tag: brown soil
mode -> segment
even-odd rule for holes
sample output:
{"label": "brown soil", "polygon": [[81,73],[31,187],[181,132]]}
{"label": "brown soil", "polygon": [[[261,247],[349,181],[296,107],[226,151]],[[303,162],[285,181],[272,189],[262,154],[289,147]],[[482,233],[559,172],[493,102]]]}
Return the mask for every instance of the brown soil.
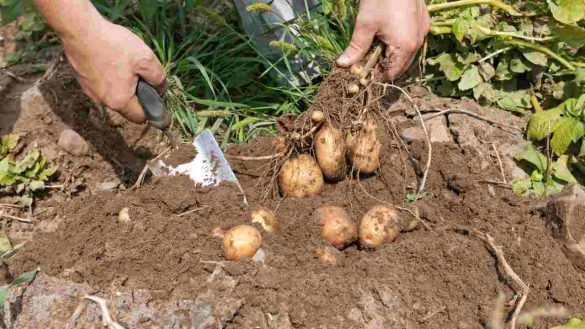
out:
{"label": "brown soil", "polygon": [[183,164],[191,162],[195,157],[197,155],[197,151],[194,146],[190,143],[182,143],[177,146],[177,148],[170,151],[167,156],[163,157],[164,162],[168,165],[174,167]]}
{"label": "brown soil", "polygon": [[[158,178],[135,191],[96,192],[98,183],[115,178],[129,184],[147,160],[164,149],[152,133],[142,137],[145,127],[129,124],[114,114],[102,112],[86,100],[69,71],[59,70],[40,88],[51,108],[19,109],[19,96],[35,78],[15,84],[8,90],[9,100],[0,104],[2,119],[1,133],[14,131],[25,134],[26,141],[41,148],[62,171],[70,186],[77,178],[91,187],[76,195],[56,192],[38,200],[37,225],[30,241],[9,262],[12,277],[39,265],[46,276],[36,281],[58,280],[58,289],[70,291],[69,281],[89,284],[84,293],[130,293],[132,301],[144,299],[141,289],[148,290],[154,298],[146,304],[181,305],[184,300],[205,297],[218,267],[223,268],[234,284],[220,292],[242,302],[225,322],[228,328],[484,328],[493,311],[496,297],[502,292],[507,297],[506,315],[509,320],[518,288],[503,271],[491,251],[469,231],[478,230],[488,233],[501,245],[509,264],[531,289],[524,310],[563,306],[573,315],[585,316],[585,275],[568,261],[560,245],[552,236],[536,208],[544,201],[518,198],[504,185],[484,183],[501,179],[500,169],[489,142],[497,142],[502,153],[506,175],[509,180],[510,158],[504,146],[513,137],[479,121],[465,121],[461,115],[447,118],[454,142],[433,145],[433,159],[426,187],[429,194],[414,203],[406,203],[406,193],[412,193],[428,155],[424,142],[414,141],[407,152],[395,133],[383,132],[382,166],[376,175],[359,180],[350,178],[336,184],[326,184],[321,195],[310,198],[266,198],[271,175],[267,174],[276,161],[231,161],[250,202],[250,208],[242,204],[239,190],[229,185],[213,189],[197,189],[186,176]],[[375,250],[364,250],[353,244],[333,256],[339,259],[337,265],[325,265],[314,254],[324,244],[314,212],[323,205],[337,205],[345,208],[355,223],[374,205],[385,201],[419,212],[424,224]],[[210,234],[217,225],[226,227],[249,222],[249,209],[260,205],[276,210],[278,235],[263,234],[262,252],[253,260],[225,261],[219,241]],[[351,104],[362,107],[365,101],[346,94],[346,70],[330,78],[316,102],[334,121],[352,120],[357,115]],[[67,127],[77,130],[92,146],[91,155],[75,158],[55,149],[59,133]],[[230,146],[228,155],[265,156],[279,151],[270,138],[263,137],[242,146]],[[478,109],[467,101],[455,102],[424,94],[414,99],[421,109],[460,107]],[[388,119],[403,129],[417,124],[401,113],[412,105],[402,100],[391,106]],[[66,292],[70,300],[63,318],[70,319],[80,296]],[[41,302],[26,304],[24,299],[18,304],[41,318],[43,312],[34,312]],[[172,157],[177,164],[194,156],[186,149]],[[548,328],[561,320],[538,320],[534,328]],[[59,302],[57,295],[39,296],[44,305]],[[127,206],[131,221],[120,221],[117,214]],[[200,308],[188,308],[186,316],[198,320]],[[123,309],[125,301],[113,306],[117,312],[144,311]],[[101,316],[88,312],[87,318],[97,325]],[[282,127],[295,126],[295,118],[281,121]],[[139,316],[140,327],[152,327]],[[497,111],[499,121],[508,115]],[[342,111],[327,112],[339,105]],[[411,215],[407,212],[399,212],[404,219]],[[65,327],[63,322],[53,327]]]}
{"label": "brown soil", "polygon": [[[327,186],[319,197],[303,199],[288,198],[265,206],[277,207],[279,235],[263,234],[263,249],[267,255],[263,265],[250,261],[224,262],[219,242],[209,234],[216,225],[229,226],[248,221],[247,209],[241,204],[237,190],[227,186],[210,190],[197,190],[186,177],[161,178],[134,193],[103,194],[76,200],[59,212],[63,220],[56,231],[39,233],[11,263],[12,273],[19,273],[38,264],[48,274],[105,289],[113,285],[122,289],[147,288],[156,293],[156,298],[173,299],[197,294],[217,261],[239,282],[232,295],[246,300],[230,327],[249,328],[255,325],[252,315],[258,313],[287,314],[294,328],[330,328],[375,326],[379,327],[480,328],[490,317],[497,292],[503,292],[511,299],[516,289],[508,277],[500,271],[494,256],[480,240],[467,234],[471,228],[487,232],[501,245],[511,266],[531,289],[525,309],[547,306],[566,306],[576,315],[585,308],[585,276],[571,265],[537,213],[533,210],[536,202],[517,198],[509,189],[489,187],[479,181],[499,175],[496,165],[481,171],[471,152],[456,145],[436,144],[428,186],[433,194],[415,203],[429,228],[401,234],[396,241],[373,251],[361,250],[354,245],[345,249],[338,266],[326,266],[313,256],[316,249],[324,244],[313,212],[322,205],[330,204],[343,206],[355,222],[380,199],[403,205],[406,173],[390,140],[386,139],[380,174],[360,181],[350,180]],[[240,174],[241,182],[253,206],[261,197],[253,170],[264,166],[248,162],[247,174]],[[130,207],[130,223],[120,223],[116,217],[122,207]],[[415,144],[412,148],[414,157],[424,161],[424,148]],[[243,153],[259,155],[257,146],[242,146]],[[197,208],[204,208],[180,217],[176,215]],[[536,328],[545,328],[550,322],[540,321]]]}

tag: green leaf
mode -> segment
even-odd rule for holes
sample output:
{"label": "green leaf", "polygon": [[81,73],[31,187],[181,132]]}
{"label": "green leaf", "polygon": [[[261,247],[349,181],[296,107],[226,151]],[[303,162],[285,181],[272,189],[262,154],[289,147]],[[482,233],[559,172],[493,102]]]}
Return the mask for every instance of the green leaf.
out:
{"label": "green leaf", "polygon": [[499,107],[505,110],[522,113],[526,111],[524,109],[531,108],[530,97],[527,91],[523,90],[511,92],[499,91],[497,103]]}
{"label": "green leaf", "polygon": [[585,17],[585,2],[582,0],[547,0],[550,9],[552,13],[554,18],[558,21],[565,24],[574,24],[576,23]]}
{"label": "green leaf", "polygon": [[10,287],[11,286],[8,285],[0,287],[0,309],[3,309],[5,305],[5,303],[9,293],[9,289]]}
{"label": "green leaf", "polygon": [[45,184],[43,181],[39,180],[34,180],[30,182],[29,186],[30,190],[34,192],[37,191],[42,190],[45,188]]}
{"label": "green leaf", "polygon": [[456,81],[460,79],[463,72],[464,66],[458,62],[456,56],[453,54],[444,53],[429,61],[429,64],[433,65],[438,62],[439,66],[439,70],[443,72],[449,81]]}
{"label": "green leaf", "polygon": [[462,42],[465,37],[470,29],[472,22],[469,18],[465,17],[459,17],[454,21],[452,30],[455,37],[459,42]]}
{"label": "green leaf", "polygon": [[478,67],[474,65],[466,69],[462,76],[460,81],[457,87],[461,90],[468,90],[473,88],[480,84],[483,81],[478,68]]}
{"label": "green leaf", "polygon": [[558,123],[558,127],[554,130],[553,137],[550,142],[550,145],[553,151],[559,156],[565,154],[574,137],[577,133],[579,126],[580,122],[574,118],[566,117],[562,117]]}
{"label": "green leaf", "polygon": [[515,73],[524,73],[531,70],[529,66],[524,63],[520,57],[515,57],[510,60],[510,70]]}
{"label": "green leaf", "polygon": [[514,78],[514,75],[509,66],[509,60],[506,56],[500,60],[496,68],[496,79],[503,81],[510,80]]}
{"label": "green leaf", "polygon": [[559,107],[550,110],[538,112],[534,113],[530,118],[527,129],[527,136],[529,139],[538,141],[543,139],[550,134],[553,133],[556,127],[556,122],[561,119],[561,117],[564,112],[563,108]]}
{"label": "green leaf", "polygon": [[585,329],[585,321],[582,320],[578,318],[571,318],[565,325],[559,326],[550,329]]}
{"label": "green leaf", "polygon": [[514,180],[512,183],[512,188],[513,192],[520,195],[525,194],[528,190],[532,188],[532,182],[530,178],[524,178],[526,179]]}
{"label": "green leaf", "polygon": [[479,73],[480,73],[484,81],[490,81],[496,74],[495,68],[489,63],[484,61],[480,63],[479,69]]}
{"label": "green leaf", "polygon": [[559,157],[559,159],[552,164],[551,168],[553,172],[553,176],[558,179],[569,184],[576,183],[577,181],[570,171],[568,167],[569,155],[564,155]]}
{"label": "green leaf", "polygon": [[547,165],[547,159],[542,153],[535,149],[533,145],[529,144],[521,151],[516,153],[513,157],[516,161],[525,161],[531,164],[535,167],[541,172],[545,172]]}
{"label": "green leaf", "polygon": [[25,282],[32,280],[40,270],[40,267],[37,267],[36,269],[26,272],[21,275],[11,283],[11,286],[14,286],[19,285]]}
{"label": "green leaf", "polygon": [[12,249],[12,245],[7,235],[5,234],[0,234],[0,254],[3,254],[8,251]]}
{"label": "green leaf", "polygon": [[544,53],[537,51],[527,49],[523,49],[522,52],[523,56],[530,62],[536,65],[543,66],[547,66],[548,61],[548,57]]}
{"label": "green leaf", "polygon": [[555,24],[552,29],[552,35],[564,42],[571,47],[578,49],[585,45],[585,29],[580,27],[576,25],[567,25]]}
{"label": "green leaf", "polygon": [[38,179],[44,181],[48,180],[49,178],[55,174],[58,168],[56,167],[51,167],[45,169],[39,174]]}
{"label": "green leaf", "polygon": [[580,157],[585,157],[585,139],[583,139],[582,142],[579,154],[577,155]]}

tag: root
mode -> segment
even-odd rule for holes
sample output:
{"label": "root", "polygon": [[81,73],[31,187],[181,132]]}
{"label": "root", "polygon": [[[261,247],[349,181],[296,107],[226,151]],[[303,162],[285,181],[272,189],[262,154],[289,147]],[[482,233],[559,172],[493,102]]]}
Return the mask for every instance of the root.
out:
{"label": "root", "polygon": [[503,182],[503,183],[507,184],[507,181],[503,166],[502,161],[497,148],[494,142],[491,143],[491,144],[494,150],[498,161],[499,167],[501,174]]}
{"label": "root", "polygon": [[257,157],[251,156],[244,156],[226,155],[226,158],[227,157],[234,160],[247,161],[263,161],[276,159],[285,155],[285,153],[277,153],[275,154],[263,156],[255,156]]}
{"label": "root", "polygon": [[427,116],[424,120],[429,120],[436,117],[447,114],[451,113],[458,114],[464,114],[486,122],[492,124],[496,126],[502,130],[514,134],[521,133],[522,129],[501,123],[479,115],[473,112],[465,110],[450,109],[444,110]]}
{"label": "root", "polygon": [[418,199],[423,191],[425,187],[428,174],[430,170],[432,159],[432,145],[428,131],[421,114],[420,110],[410,95],[402,88],[392,84],[379,84],[385,87],[390,87],[396,89],[402,93],[409,101],[412,104],[416,111],[422,126],[428,150],[427,159],[423,176],[419,184],[416,195],[416,199]]}
{"label": "root", "polygon": [[494,239],[491,235],[475,230],[473,230],[474,235],[480,239],[485,242],[491,251],[496,257],[498,261],[501,265],[504,271],[517,285],[521,287],[521,296],[514,309],[513,315],[512,316],[510,328],[515,329],[518,317],[527,299],[530,289],[513,270],[507,261],[505,257],[501,246],[497,245]]}
{"label": "root", "polygon": [[1,217],[26,223],[33,223],[37,222],[35,220],[23,218],[6,214],[2,213],[0,213],[0,217]]}
{"label": "root", "polygon": [[362,79],[367,79],[375,65],[377,64],[382,52],[382,46],[378,43],[372,53],[372,54],[367,61],[360,75],[360,84]]}
{"label": "root", "polygon": [[103,299],[99,297],[95,296],[86,295],[84,298],[92,301],[98,304],[100,307],[102,314],[102,324],[103,326],[108,328],[109,329],[124,329],[124,327],[119,324],[112,319],[110,315],[109,311],[107,307],[106,300]]}

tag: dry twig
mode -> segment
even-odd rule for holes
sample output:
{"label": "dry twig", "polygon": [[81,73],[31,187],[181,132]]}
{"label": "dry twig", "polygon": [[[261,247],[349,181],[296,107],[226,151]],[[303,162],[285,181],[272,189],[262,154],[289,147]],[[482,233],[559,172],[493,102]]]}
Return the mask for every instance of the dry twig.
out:
{"label": "dry twig", "polygon": [[34,223],[35,221],[31,219],[28,219],[19,217],[6,214],[2,213],[0,213],[0,217],[8,218],[9,219],[15,220],[26,223]]}
{"label": "dry twig", "polygon": [[501,246],[497,245],[494,239],[491,235],[475,230],[473,230],[476,236],[485,242],[489,247],[489,248],[494,254],[501,265],[505,273],[517,284],[521,287],[521,296],[518,302],[515,307],[512,317],[511,322],[511,329],[515,329],[517,320],[520,313],[527,299],[530,289],[513,270],[507,261],[505,257]]}
{"label": "dry twig", "polygon": [[427,160],[424,172],[423,171],[423,176],[420,182],[417,190],[416,199],[420,198],[420,195],[424,189],[428,175],[431,166],[432,158],[432,145],[429,134],[420,110],[410,95],[402,88],[392,84],[380,84],[383,86],[388,86],[396,89],[402,93],[409,101],[413,105],[421,123],[425,137],[428,149]]}
{"label": "dry twig", "polygon": [[110,329],[124,329],[124,327],[119,324],[112,319],[110,315],[109,311],[107,307],[106,301],[102,298],[95,296],[86,295],[84,298],[92,301],[98,304],[100,307],[102,314],[102,322],[104,327],[108,327]]}
{"label": "dry twig", "polygon": [[499,152],[494,142],[491,143],[491,144],[495,152],[498,162],[500,170],[502,177],[504,183],[507,183],[507,181],[503,166],[501,158],[499,154]]}
{"label": "dry twig", "polygon": [[85,308],[87,304],[86,300],[82,299],[78,306],[76,308],[71,316],[67,322],[65,329],[75,329],[76,325],[77,322],[81,314]]}
{"label": "dry twig", "polygon": [[208,208],[208,206],[202,206],[204,207],[200,207],[186,211],[177,215],[179,217],[181,217],[198,211],[201,210]]}
{"label": "dry twig", "polygon": [[444,110],[433,114],[427,115],[424,120],[429,120],[436,117],[451,113],[458,114],[463,114],[468,115],[479,120],[485,121],[489,123],[497,126],[501,129],[508,132],[514,134],[523,131],[519,128],[504,124],[479,115],[473,112],[465,110],[451,109]]}

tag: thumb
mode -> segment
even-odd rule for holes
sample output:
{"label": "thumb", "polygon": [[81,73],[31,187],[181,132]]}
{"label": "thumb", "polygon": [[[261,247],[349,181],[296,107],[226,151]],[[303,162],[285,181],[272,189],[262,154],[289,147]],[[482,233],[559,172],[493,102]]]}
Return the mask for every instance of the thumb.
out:
{"label": "thumb", "polygon": [[345,50],[343,54],[338,58],[336,62],[338,66],[343,67],[348,67],[359,62],[367,53],[373,41],[375,35],[375,31],[366,28],[360,24],[355,26],[356,27],[352,35],[352,38],[349,45]]}
{"label": "thumb", "polygon": [[136,66],[135,73],[140,76],[148,83],[154,87],[159,93],[164,94],[166,91],[167,86],[167,82],[164,70],[161,63],[155,55],[151,54],[147,59],[139,61],[138,65]]}
{"label": "thumb", "polygon": [[141,123],[147,120],[143,109],[139,102],[135,94],[123,109],[118,110],[119,113],[128,120],[137,123]]}

